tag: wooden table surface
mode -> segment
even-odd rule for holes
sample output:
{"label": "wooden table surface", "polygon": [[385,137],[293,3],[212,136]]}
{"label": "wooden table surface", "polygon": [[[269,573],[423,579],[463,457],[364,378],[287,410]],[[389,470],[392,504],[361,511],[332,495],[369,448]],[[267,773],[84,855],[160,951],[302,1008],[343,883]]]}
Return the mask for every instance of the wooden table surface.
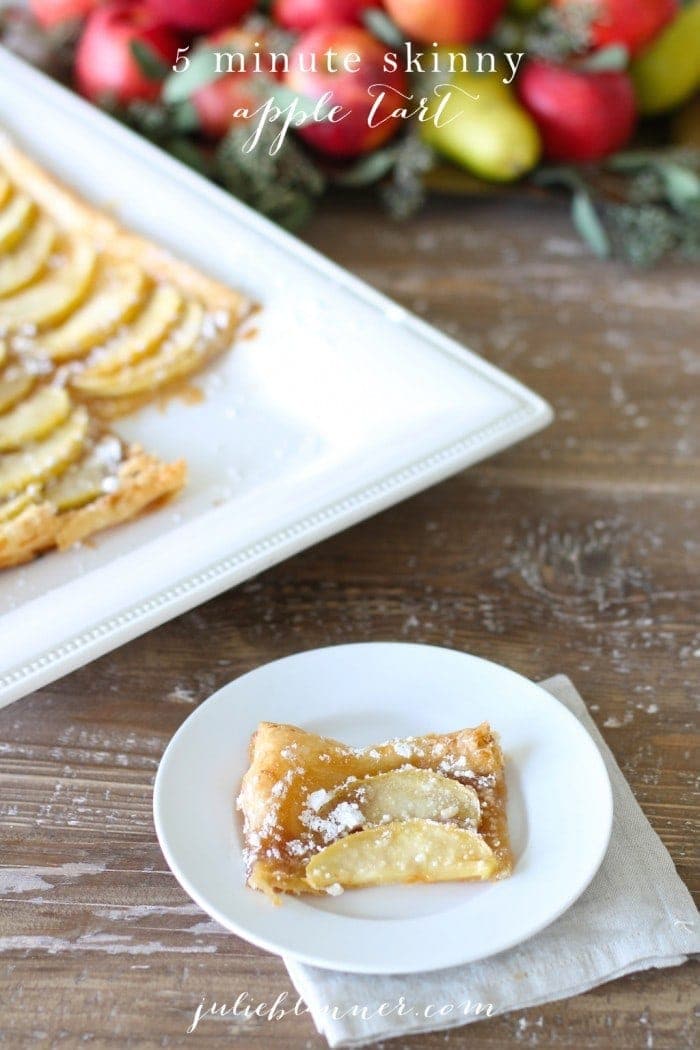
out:
{"label": "wooden table surface", "polygon": [[[691,889],[700,888],[692,851],[697,737],[693,737],[700,667],[698,406],[700,293],[697,268],[677,263],[648,274],[593,261],[571,232],[563,206],[548,204],[438,202],[409,224],[393,225],[369,203],[337,201],[325,206],[306,235],[315,246],[541,392],[556,407],[557,421],[545,433],[294,558],[0,712],[0,1045],[14,1047],[165,1047],[229,1045],[314,1050],[324,1045],[308,1018],[208,1020],[191,1037],[184,1033],[202,996],[230,1004],[244,991],[254,1004],[292,990],[280,960],[227,934],[190,902],[166,867],[154,834],[150,793],[159,758],[174,731],[199,702],[227,681],[265,662],[302,649],[342,642],[395,639],[457,647],[503,663],[536,680],[565,671],[581,690],[642,806]],[[687,967],[630,976],[568,1001],[513,1013],[449,1033],[397,1041],[397,1048],[550,1046],[672,1049],[692,1045],[697,968]]]}

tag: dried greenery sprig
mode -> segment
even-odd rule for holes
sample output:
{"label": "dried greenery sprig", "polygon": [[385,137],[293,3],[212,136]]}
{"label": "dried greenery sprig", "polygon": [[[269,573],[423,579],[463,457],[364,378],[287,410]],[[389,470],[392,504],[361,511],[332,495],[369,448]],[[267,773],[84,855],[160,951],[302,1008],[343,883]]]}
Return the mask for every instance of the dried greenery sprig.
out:
{"label": "dried greenery sprig", "polygon": [[637,267],[650,267],[666,255],[675,254],[694,260],[700,260],[700,149],[669,148],[619,153],[596,167],[575,168],[571,167],[546,168],[535,174],[532,181],[542,186],[561,185],[572,193],[572,219],[578,232],[599,257],[618,257]]}

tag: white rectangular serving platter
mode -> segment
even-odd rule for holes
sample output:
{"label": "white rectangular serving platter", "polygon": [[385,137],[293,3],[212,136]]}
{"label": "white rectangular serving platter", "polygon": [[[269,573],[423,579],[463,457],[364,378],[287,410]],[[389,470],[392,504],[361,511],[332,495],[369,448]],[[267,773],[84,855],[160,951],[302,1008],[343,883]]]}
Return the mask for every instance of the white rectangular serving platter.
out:
{"label": "white rectangular serving platter", "polygon": [[0,47],[0,125],[40,161],[93,202],[115,210],[127,224],[235,288],[242,288],[262,305],[255,338],[238,343],[200,382],[206,395],[201,403],[149,409],[118,424],[118,432],[166,458],[187,457],[191,477],[184,494],[166,508],[97,537],[96,544],[45,556],[28,566],[0,573],[0,706],[11,702],[309,546],[530,435],[551,421],[551,409],[539,397],[372,289]]}

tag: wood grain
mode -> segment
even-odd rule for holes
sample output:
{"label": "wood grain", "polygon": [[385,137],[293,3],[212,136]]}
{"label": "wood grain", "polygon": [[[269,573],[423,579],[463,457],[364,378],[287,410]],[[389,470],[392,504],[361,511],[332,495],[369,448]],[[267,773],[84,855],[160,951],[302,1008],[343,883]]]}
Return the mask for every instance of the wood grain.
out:
{"label": "wood grain", "polygon": [[[342,641],[401,639],[453,646],[493,658],[537,680],[562,670],[575,680],[640,801],[688,884],[697,892],[697,709],[700,662],[700,444],[698,403],[700,292],[696,269],[677,263],[646,275],[591,260],[572,235],[563,211],[553,204],[436,202],[409,225],[393,225],[369,203],[340,201],[327,205],[307,234],[317,247],[538,390],[554,404],[558,421],[543,434],[293,559],[1,712],[0,720],[0,1043],[9,1047],[160,1047],[224,1045],[312,1050],[323,1045],[305,1015],[276,1022],[243,1017],[204,1021],[193,1036],[185,1032],[202,997],[230,1004],[243,992],[268,1003],[291,988],[281,962],[222,931],[190,902],[167,870],[152,829],[151,788],[159,757],[172,733],[197,704],[223,683],[258,664],[301,649]],[[697,970],[689,967],[634,975],[572,1000],[483,1022],[449,1034],[400,1040],[405,1047],[536,1045],[601,1048],[692,1047]]]}

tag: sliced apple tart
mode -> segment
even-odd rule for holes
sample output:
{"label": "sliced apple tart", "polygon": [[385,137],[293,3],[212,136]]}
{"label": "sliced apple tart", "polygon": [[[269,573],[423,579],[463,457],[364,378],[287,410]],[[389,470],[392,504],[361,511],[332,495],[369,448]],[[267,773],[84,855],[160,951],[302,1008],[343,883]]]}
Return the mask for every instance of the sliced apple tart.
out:
{"label": "sliced apple tart", "polygon": [[[74,404],[65,389],[51,384],[31,384],[24,397],[0,415],[0,569],[22,563],[51,548],[64,549],[100,530],[130,518],[177,492],[185,482],[186,468],[184,461],[167,464],[145,453],[137,445],[127,446],[92,421],[85,406]],[[3,385],[18,389],[26,374],[11,375]],[[4,388],[0,377],[0,398]]]}
{"label": "sliced apple tart", "polygon": [[0,133],[0,567],[20,563],[51,547],[64,548],[102,528],[131,517],[177,491],[185,481],[185,463],[164,464],[135,446],[127,447],[99,423],[137,409],[157,397],[169,394],[232,344],[237,329],[252,306],[243,296],[208,278],[150,242],[124,229],[112,216],[94,209],[58,182]]}
{"label": "sliced apple tart", "polygon": [[37,359],[54,368],[65,364],[64,380],[78,399],[89,401],[93,414],[112,417],[133,409],[192,375],[228,346],[251,305],[242,295],[208,278],[150,242],[124,229],[114,218],[84,203],[0,134],[0,169],[6,194],[0,199],[0,332],[10,352]]}
{"label": "sliced apple tart", "polygon": [[404,883],[503,879],[512,873],[512,859],[508,834],[503,756],[495,735],[488,724],[447,734],[398,739],[360,750],[289,725],[261,723],[250,742],[250,765],[244,777],[237,805],[242,812],[248,885],[276,899],[278,893],[339,893],[348,888]]}

